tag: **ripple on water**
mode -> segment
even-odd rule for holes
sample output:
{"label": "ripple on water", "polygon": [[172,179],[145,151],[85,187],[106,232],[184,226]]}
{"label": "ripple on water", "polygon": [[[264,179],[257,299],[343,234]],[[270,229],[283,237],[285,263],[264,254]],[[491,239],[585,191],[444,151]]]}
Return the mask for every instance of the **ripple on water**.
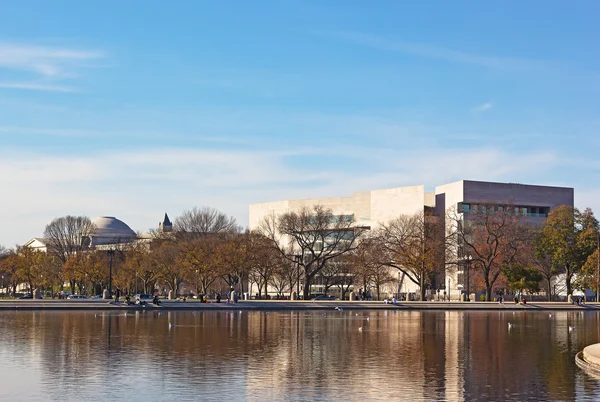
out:
{"label": "ripple on water", "polygon": [[[86,400],[100,399],[159,400],[412,400],[600,400],[599,382],[579,370],[574,364],[574,355],[586,345],[597,342],[598,313],[555,312],[551,318],[547,313],[423,312],[355,312],[345,310],[330,312],[325,316],[308,312],[272,312],[268,315],[258,312],[179,312],[120,314],[85,312],[1,312],[0,361],[13,363],[0,365],[0,400]],[[508,321],[517,324],[509,332]]]}

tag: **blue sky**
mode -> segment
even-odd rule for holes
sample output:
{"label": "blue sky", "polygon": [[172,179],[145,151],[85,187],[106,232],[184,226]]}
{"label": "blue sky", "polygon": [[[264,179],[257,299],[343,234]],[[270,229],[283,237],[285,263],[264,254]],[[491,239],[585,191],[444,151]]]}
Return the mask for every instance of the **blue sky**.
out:
{"label": "blue sky", "polygon": [[165,211],[173,218],[188,208],[206,205],[216,207],[247,224],[248,204],[281,199],[350,195],[356,191],[419,184],[429,187],[463,179],[574,186],[577,206],[600,210],[600,135],[600,57],[597,51],[599,1],[418,1],[321,1],[311,0],[267,1],[102,1],[3,1],[0,18],[0,196],[1,225],[0,244],[11,246],[42,234],[50,219],[67,214],[115,215],[140,232],[155,227]]}

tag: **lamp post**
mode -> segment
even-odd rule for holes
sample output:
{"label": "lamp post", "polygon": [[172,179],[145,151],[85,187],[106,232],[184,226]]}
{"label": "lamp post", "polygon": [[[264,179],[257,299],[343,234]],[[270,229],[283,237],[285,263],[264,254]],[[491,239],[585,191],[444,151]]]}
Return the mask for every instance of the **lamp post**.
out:
{"label": "lamp post", "polygon": [[302,255],[296,255],[297,269],[297,275],[296,288],[297,288],[296,295],[298,301],[300,298],[299,291],[300,293],[300,264],[302,257]]}
{"label": "lamp post", "polygon": [[470,266],[471,260],[472,258],[470,254],[467,254],[465,258],[466,264],[465,268],[466,282],[467,301],[470,301]]}
{"label": "lamp post", "polygon": [[448,301],[451,301],[450,293],[451,287],[451,279],[448,279],[448,292],[447,290],[448,296]]}
{"label": "lamp post", "polygon": [[109,261],[109,284],[108,289],[110,298],[112,299],[112,274],[113,258],[115,251],[114,249],[109,249],[107,250]]}

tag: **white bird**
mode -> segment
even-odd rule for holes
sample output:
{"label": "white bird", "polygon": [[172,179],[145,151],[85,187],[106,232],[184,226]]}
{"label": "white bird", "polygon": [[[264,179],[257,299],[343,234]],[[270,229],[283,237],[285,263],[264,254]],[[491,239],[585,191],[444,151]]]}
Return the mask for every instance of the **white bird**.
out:
{"label": "white bird", "polygon": [[515,324],[511,323],[508,323],[508,328],[509,330],[515,327]]}
{"label": "white bird", "polygon": [[169,328],[171,328],[175,327],[175,324],[169,322]]}
{"label": "white bird", "polygon": [[570,326],[568,328],[569,332],[572,332],[574,329],[574,327]]}
{"label": "white bird", "polygon": [[363,327],[359,327],[358,329],[360,333],[361,332],[363,331]]}
{"label": "white bird", "polygon": [[335,310],[342,311],[343,311],[343,309],[339,307],[335,307]]}
{"label": "white bird", "polygon": [[552,314],[549,314],[549,318],[553,317],[552,316]]}
{"label": "white bird", "polygon": [[367,317],[366,320],[369,321],[370,321],[370,317]]}
{"label": "white bird", "polygon": [[328,314],[325,313],[323,313],[322,316],[324,317]]}
{"label": "white bird", "polygon": [[360,314],[357,313],[354,315],[358,316]]}

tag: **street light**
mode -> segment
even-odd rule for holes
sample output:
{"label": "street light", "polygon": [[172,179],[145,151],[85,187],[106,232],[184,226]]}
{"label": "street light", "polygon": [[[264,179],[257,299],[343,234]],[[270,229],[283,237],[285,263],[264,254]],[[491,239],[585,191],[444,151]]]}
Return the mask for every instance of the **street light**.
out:
{"label": "street light", "polygon": [[447,290],[448,296],[448,301],[451,301],[450,293],[451,287],[451,280],[449,277],[448,282],[448,292]]}
{"label": "street light", "polygon": [[467,254],[465,258],[466,262],[465,272],[466,276],[466,284],[467,300],[470,301],[470,266],[472,258],[471,254]]}
{"label": "street light", "polygon": [[297,265],[297,282],[296,280],[297,289],[296,294],[297,300],[299,300],[300,284],[300,264],[302,257],[302,255],[295,255],[295,257]]}
{"label": "street light", "polygon": [[113,248],[107,250],[107,252],[109,260],[109,288],[108,286],[109,294],[110,298],[112,299],[112,274],[113,258],[115,251]]}

